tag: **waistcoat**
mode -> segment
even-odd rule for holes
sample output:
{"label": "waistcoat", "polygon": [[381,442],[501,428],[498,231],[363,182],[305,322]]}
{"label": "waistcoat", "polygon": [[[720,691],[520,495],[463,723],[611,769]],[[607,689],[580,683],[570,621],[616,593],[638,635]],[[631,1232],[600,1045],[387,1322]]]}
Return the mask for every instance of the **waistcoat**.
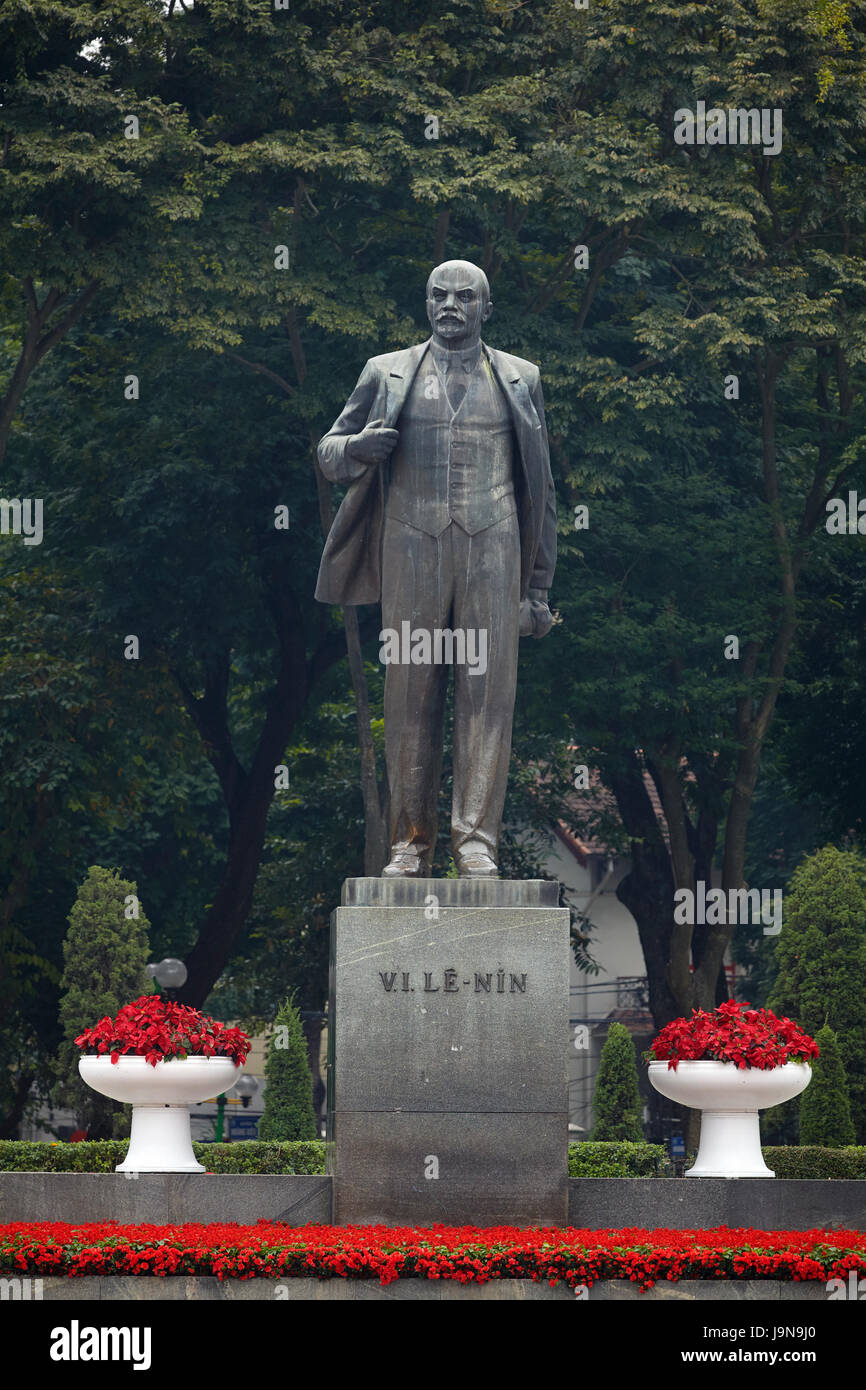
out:
{"label": "waistcoat", "polygon": [[514,443],[510,410],[486,357],[482,354],[456,411],[452,410],[432,353],[428,350],[417,372],[397,422],[399,439],[390,461],[390,477],[386,489],[385,514],[432,536],[439,536],[453,520],[471,535],[483,530],[517,511],[513,482]]}

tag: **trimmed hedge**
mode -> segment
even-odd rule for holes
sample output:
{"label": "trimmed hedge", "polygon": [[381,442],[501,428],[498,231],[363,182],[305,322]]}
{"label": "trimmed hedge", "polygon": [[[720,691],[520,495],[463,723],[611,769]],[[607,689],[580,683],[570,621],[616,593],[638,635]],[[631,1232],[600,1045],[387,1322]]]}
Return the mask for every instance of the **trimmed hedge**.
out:
{"label": "trimmed hedge", "polygon": [[588,1141],[568,1145],[568,1176],[573,1177],[601,1178],[622,1177],[655,1177],[660,1175],[665,1158],[665,1149],[663,1145],[644,1142],[605,1142]]}
{"label": "trimmed hedge", "polygon": [[192,1144],[196,1157],[212,1173],[306,1173],[312,1177],[321,1175],[325,1169],[325,1145],[317,1137],[286,1141],[241,1140],[231,1144]]}
{"label": "trimmed hedge", "polygon": [[[195,1157],[211,1172],[283,1175],[320,1175],[325,1173],[325,1144],[320,1141],[272,1142],[239,1141],[225,1144],[193,1142]],[[0,1141],[0,1171],[111,1172],[126,1156],[129,1140],[105,1140],[62,1143]]]}
{"label": "trimmed hedge", "polygon": [[300,1141],[238,1141],[228,1144],[192,1144],[197,1157],[211,1171],[218,1173],[324,1175],[326,1147],[324,1142],[319,1140]]}
{"label": "trimmed hedge", "polygon": [[775,1171],[777,1178],[794,1179],[866,1179],[866,1146],[853,1146],[841,1148],[831,1148],[802,1145],[804,1146],[765,1147],[761,1150],[769,1167]]}
{"label": "trimmed hedge", "polygon": [[[209,1172],[226,1174],[321,1175],[325,1173],[325,1144],[321,1141],[270,1142],[241,1140],[230,1144],[193,1143],[194,1153]],[[112,1172],[128,1151],[127,1139],[62,1143],[0,1141],[0,1171],[59,1172]],[[568,1145],[568,1173],[570,1177],[614,1178],[663,1176],[666,1156],[664,1145],[632,1142],[607,1143],[587,1141]],[[764,1158],[780,1179],[866,1179],[866,1147],[829,1148],[803,1146],[799,1147],[763,1147]]]}
{"label": "trimmed hedge", "polygon": [[[325,1173],[325,1144],[320,1141],[269,1142],[250,1140],[228,1144],[194,1143],[193,1148],[197,1158],[211,1173],[299,1174],[317,1175]],[[112,1172],[125,1156],[128,1146],[126,1139],[64,1143],[0,1141],[0,1171]],[[568,1173],[574,1177],[652,1177],[660,1172],[665,1156],[664,1146],[640,1142],[587,1142],[568,1146]]]}
{"label": "trimmed hedge", "polygon": [[[589,1141],[569,1146],[568,1172],[570,1177],[616,1178],[621,1177],[661,1177],[665,1175],[666,1151],[663,1145],[644,1143],[598,1143]],[[815,1146],[769,1146],[762,1149],[766,1163],[779,1179],[866,1179],[866,1147],[827,1148]],[[685,1164],[686,1169],[694,1162],[694,1155],[690,1155]]]}

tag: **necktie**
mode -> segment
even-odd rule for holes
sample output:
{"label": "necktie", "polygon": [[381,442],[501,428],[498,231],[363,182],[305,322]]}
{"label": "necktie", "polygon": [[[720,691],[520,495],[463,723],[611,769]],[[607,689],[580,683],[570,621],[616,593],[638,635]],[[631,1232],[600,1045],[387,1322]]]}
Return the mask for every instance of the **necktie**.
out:
{"label": "necktie", "polygon": [[466,393],[468,382],[468,369],[459,357],[454,362],[450,364],[446,372],[445,383],[446,391],[449,402],[453,411],[457,411]]}

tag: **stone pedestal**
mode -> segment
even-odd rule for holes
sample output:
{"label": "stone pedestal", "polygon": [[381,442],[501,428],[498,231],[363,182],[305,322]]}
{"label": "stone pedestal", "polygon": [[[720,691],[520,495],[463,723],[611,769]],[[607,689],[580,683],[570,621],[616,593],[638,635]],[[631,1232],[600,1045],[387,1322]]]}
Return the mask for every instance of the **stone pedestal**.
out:
{"label": "stone pedestal", "polygon": [[365,879],[346,880],[341,906],[332,914],[331,957],[329,1104],[329,1161],[334,1180],[334,1219],[339,1224],[567,1224],[567,1060],[570,945],[568,910],[557,906],[557,884],[544,881]]}

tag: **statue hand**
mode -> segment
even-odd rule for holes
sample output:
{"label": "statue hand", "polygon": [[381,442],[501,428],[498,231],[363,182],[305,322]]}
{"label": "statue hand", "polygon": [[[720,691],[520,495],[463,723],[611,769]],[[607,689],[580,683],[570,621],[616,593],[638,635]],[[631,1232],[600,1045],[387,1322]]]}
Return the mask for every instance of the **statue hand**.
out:
{"label": "statue hand", "polygon": [[385,462],[393,450],[399,437],[397,429],[385,427],[382,418],[371,422],[359,433],[350,437],[346,447],[346,455],[349,460],[366,465],[375,465]]}
{"label": "statue hand", "polygon": [[547,591],[529,589],[527,598],[522,600],[520,606],[520,624],[519,633],[521,637],[529,636],[539,639],[548,634],[555,622],[547,602]]}

